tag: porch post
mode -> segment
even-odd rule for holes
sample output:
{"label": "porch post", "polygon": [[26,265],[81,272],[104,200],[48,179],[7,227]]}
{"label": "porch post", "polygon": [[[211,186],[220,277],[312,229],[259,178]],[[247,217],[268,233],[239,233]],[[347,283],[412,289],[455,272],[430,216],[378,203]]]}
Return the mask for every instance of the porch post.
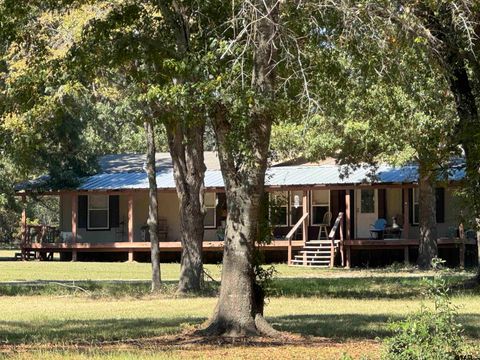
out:
{"label": "porch post", "polygon": [[[305,244],[308,240],[308,224],[309,216],[307,216],[304,220],[302,225],[302,237],[303,243],[305,246]],[[303,192],[302,204],[303,210],[303,214],[307,214],[308,212],[308,193],[305,189]]]}
{"label": "porch post", "polygon": [[22,247],[21,251],[22,255],[22,260],[26,260],[26,252],[25,248],[27,244],[27,226],[26,205],[26,195],[22,195],[22,210],[21,221],[22,241]]}
{"label": "porch post", "polygon": [[459,226],[459,238],[460,242],[459,249],[459,265],[461,269],[464,269],[465,267],[465,252],[466,248],[465,243],[465,235],[464,226],[462,222]]}
{"label": "porch post", "polygon": [[403,220],[403,237],[406,239],[410,238],[409,237],[409,193],[408,188],[404,187],[403,190],[403,210],[404,208],[403,215],[404,219]]}
{"label": "porch post", "polygon": [[[130,242],[133,247],[133,240],[134,242],[133,235],[133,195],[129,193],[128,198],[128,238],[129,244]],[[133,249],[130,249],[128,253],[128,261],[132,263],[134,256]]]}
{"label": "porch post", "polygon": [[345,195],[345,214],[344,219],[345,217],[346,231],[345,237],[346,241],[351,239],[351,231],[350,227],[351,223],[350,219],[351,205],[351,200],[350,191],[351,190],[347,189]]}
{"label": "porch post", "polygon": [[71,218],[72,224],[71,223],[72,231],[72,247],[73,245],[72,254],[72,261],[77,261],[77,251],[75,248],[76,243],[77,239],[77,232],[78,210],[78,197],[76,193],[74,193],[71,198],[71,202],[72,202],[71,206],[72,210]]}

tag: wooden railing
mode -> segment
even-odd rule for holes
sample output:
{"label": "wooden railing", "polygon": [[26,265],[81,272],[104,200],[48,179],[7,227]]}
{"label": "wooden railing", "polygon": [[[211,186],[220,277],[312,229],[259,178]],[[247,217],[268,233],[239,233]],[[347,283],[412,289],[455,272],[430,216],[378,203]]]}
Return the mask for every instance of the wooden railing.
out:
{"label": "wooden railing", "polygon": [[23,244],[25,246],[31,245],[33,243],[56,243],[60,241],[60,232],[56,226],[45,225],[33,224],[27,224],[24,231],[25,231],[23,238],[24,239]]}
{"label": "wooden railing", "polygon": [[330,268],[334,268],[335,249],[336,245],[335,244],[335,234],[337,230],[338,228],[339,230],[340,237],[339,242],[339,247],[341,255],[342,267],[344,264],[343,241],[344,240],[343,233],[343,228],[344,214],[343,212],[339,212],[334,224],[332,227],[328,237],[331,241],[330,246]]}
{"label": "wooden railing", "polygon": [[304,225],[303,228],[303,236],[304,246],[307,239],[307,235],[308,229],[306,225],[307,225],[307,221],[309,214],[305,213],[298,221],[289,232],[286,236],[286,238],[288,241],[288,265],[291,265],[292,255],[292,239],[295,233],[302,224]]}

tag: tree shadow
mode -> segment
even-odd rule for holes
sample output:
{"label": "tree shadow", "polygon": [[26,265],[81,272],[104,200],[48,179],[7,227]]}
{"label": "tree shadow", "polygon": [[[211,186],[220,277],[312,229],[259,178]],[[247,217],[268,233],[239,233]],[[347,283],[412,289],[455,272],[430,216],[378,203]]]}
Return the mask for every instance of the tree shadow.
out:
{"label": "tree shadow", "polygon": [[[412,298],[414,299],[422,297],[426,286],[424,278],[415,276],[400,276],[398,277],[365,277],[343,278],[278,278],[274,280],[271,289],[271,296],[303,297],[338,298],[371,299],[405,299]],[[459,288],[455,290],[454,294],[460,294],[465,293],[464,289]],[[453,284],[461,280],[452,277],[448,281]]]}
{"label": "tree shadow", "polygon": [[146,338],[180,333],[187,326],[198,325],[205,321],[207,318],[195,317],[177,317],[157,319],[152,318],[118,319],[84,320],[57,320],[53,321],[49,320],[25,321],[0,321],[0,342],[10,344],[43,343],[60,343],[64,344],[73,343],[93,343],[108,341],[116,341]]}
{"label": "tree shadow", "polygon": [[[204,317],[174,317],[157,319],[151,318],[85,320],[66,320],[4,321],[0,321],[0,343],[7,344],[74,344],[95,345],[104,342],[117,341],[124,342],[144,340],[167,335],[179,335],[184,329],[199,325],[205,321]],[[268,317],[268,321],[278,330],[309,336],[327,338],[335,341],[358,340],[370,340],[391,335],[388,325],[389,321],[397,321],[406,318],[400,315],[378,314],[374,315],[350,313],[337,315],[329,314],[309,314]],[[468,313],[460,315],[459,320],[464,326],[465,334],[471,338],[480,338],[480,315]],[[176,345],[171,338],[168,345]]]}
{"label": "tree shadow", "polygon": [[[340,314],[336,315],[330,314],[324,315],[318,314],[290,315],[278,317],[272,317],[268,319],[274,327],[278,330],[301,334],[305,336],[313,336],[324,337],[341,341],[351,339],[371,340],[378,338],[384,338],[393,334],[389,329],[389,322],[404,320],[406,316],[382,314],[373,315],[349,313],[351,314]],[[471,338],[478,339],[480,335],[480,314],[462,314],[457,320],[463,325],[466,335]]]}

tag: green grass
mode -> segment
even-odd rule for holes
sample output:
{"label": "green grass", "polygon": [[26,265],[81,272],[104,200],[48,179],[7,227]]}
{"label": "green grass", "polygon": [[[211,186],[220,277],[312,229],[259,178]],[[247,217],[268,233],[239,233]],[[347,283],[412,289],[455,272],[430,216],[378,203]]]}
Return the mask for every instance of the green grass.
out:
{"label": "green grass", "polygon": [[[65,262],[55,261],[51,262],[45,261],[17,261],[15,262],[7,261],[0,262],[0,282],[11,281],[57,280],[148,280],[151,276],[151,265],[147,263],[130,263],[114,262],[110,263],[96,262]],[[179,275],[180,264],[169,263],[161,265],[162,278],[166,280],[177,280]],[[219,265],[207,265],[205,269],[215,277],[219,279],[220,269]]]}
{"label": "green grass", "polygon": [[[0,262],[0,322],[0,359],[3,353],[17,359],[40,358],[56,359],[69,358],[107,358],[111,359],[160,358],[249,358],[276,359],[285,357],[316,358],[321,354],[332,354],[324,358],[340,358],[342,353],[360,354],[355,349],[365,347],[367,352],[378,354],[378,343],[374,340],[389,335],[388,322],[404,318],[420,307],[425,286],[423,278],[432,276],[432,272],[421,272],[410,269],[395,272],[390,269],[378,270],[311,269],[291,268],[284,265],[277,265],[278,276],[273,283],[270,298],[265,310],[268,320],[278,329],[307,336],[325,337],[337,345],[325,345],[320,352],[306,345],[244,346],[229,347],[215,346],[175,347],[148,343],[159,337],[178,334],[201,324],[212,314],[216,301],[217,285],[211,283],[211,288],[202,295],[188,298],[177,298],[174,293],[179,270],[179,264],[162,264],[162,272],[165,282],[163,294],[155,297],[149,294],[150,265],[138,263],[10,262]],[[465,327],[465,333],[471,339],[480,339],[480,298],[478,290],[455,290],[453,302],[459,306],[460,321]],[[472,275],[467,272],[447,271],[443,273],[449,283],[455,284]],[[63,284],[52,283],[9,284],[8,281],[56,280],[68,282]],[[206,265],[207,270],[218,280],[221,268],[216,265]],[[105,342],[114,342],[113,348],[105,348]],[[142,344],[132,346],[131,340]]]}
{"label": "green grass", "polygon": [[[54,280],[58,281],[97,280],[149,280],[151,276],[151,267],[149,263],[105,262],[65,262],[55,261],[51,262],[45,261],[0,261],[0,282],[17,281]],[[379,270],[347,270],[339,268],[333,269],[328,269],[289,267],[284,264],[275,265],[278,272],[278,277],[285,278],[351,278],[390,277],[394,278],[403,277],[419,277],[432,274],[408,269],[403,271]],[[178,280],[180,265],[175,263],[165,263],[160,265],[163,280]],[[206,264],[205,270],[216,279],[220,279],[221,265]],[[464,277],[472,275],[467,272],[451,272],[456,275]]]}
{"label": "green grass", "polygon": [[[171,298],[115,299],[94,299],[74,297],[66,297],[24,296],[13,300],[5,297],[0,299],[0,311],[3,315],[0,324],[0,338],[12,344],[39,343],[90,343],[119,340],[145,338],[178,333],[183,329],[203,323],[211,314],[216,302],[216,298]],[[419,308],[421,302],[414,300],[380,300],[330,299],[308,298],[298,299],[280,297],[271,299],[266,309],[266,316],[276,328],[305,335],[328,337],[340,340],[357,339],[374,339],[388,334],[387,323],[389,319],[398,319]],[[467,335],[473,338],[480,337],[480,299],[476,297],[455,298],[455,304],[460,306],[461,321],[466,325]]]}

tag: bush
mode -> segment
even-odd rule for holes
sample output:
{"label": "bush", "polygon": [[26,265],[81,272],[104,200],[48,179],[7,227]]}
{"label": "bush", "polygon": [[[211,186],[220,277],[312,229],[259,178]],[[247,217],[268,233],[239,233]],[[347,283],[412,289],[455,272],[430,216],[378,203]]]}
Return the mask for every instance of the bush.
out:
{"label": "bush", "polygon": [[434,259],[432,265],[437,272],[433,279],[428,281],[426,297],[433,300],[433,309],[429,308],[423,304],[419,311],[409,316],[406,320],[392,323],[391,329],[395,335],[385,340],[386,349],[383,358],[389,360],[411,360],[415,359],[430,360],[469,359],[478,359],[478,353],[474,355],[475,349],[467,345],[461,324],[457,322],[457,307],[452,304],[449,295],[449,290],[444,279],[439,274],[438,269],[442,264],[442,260]]}

